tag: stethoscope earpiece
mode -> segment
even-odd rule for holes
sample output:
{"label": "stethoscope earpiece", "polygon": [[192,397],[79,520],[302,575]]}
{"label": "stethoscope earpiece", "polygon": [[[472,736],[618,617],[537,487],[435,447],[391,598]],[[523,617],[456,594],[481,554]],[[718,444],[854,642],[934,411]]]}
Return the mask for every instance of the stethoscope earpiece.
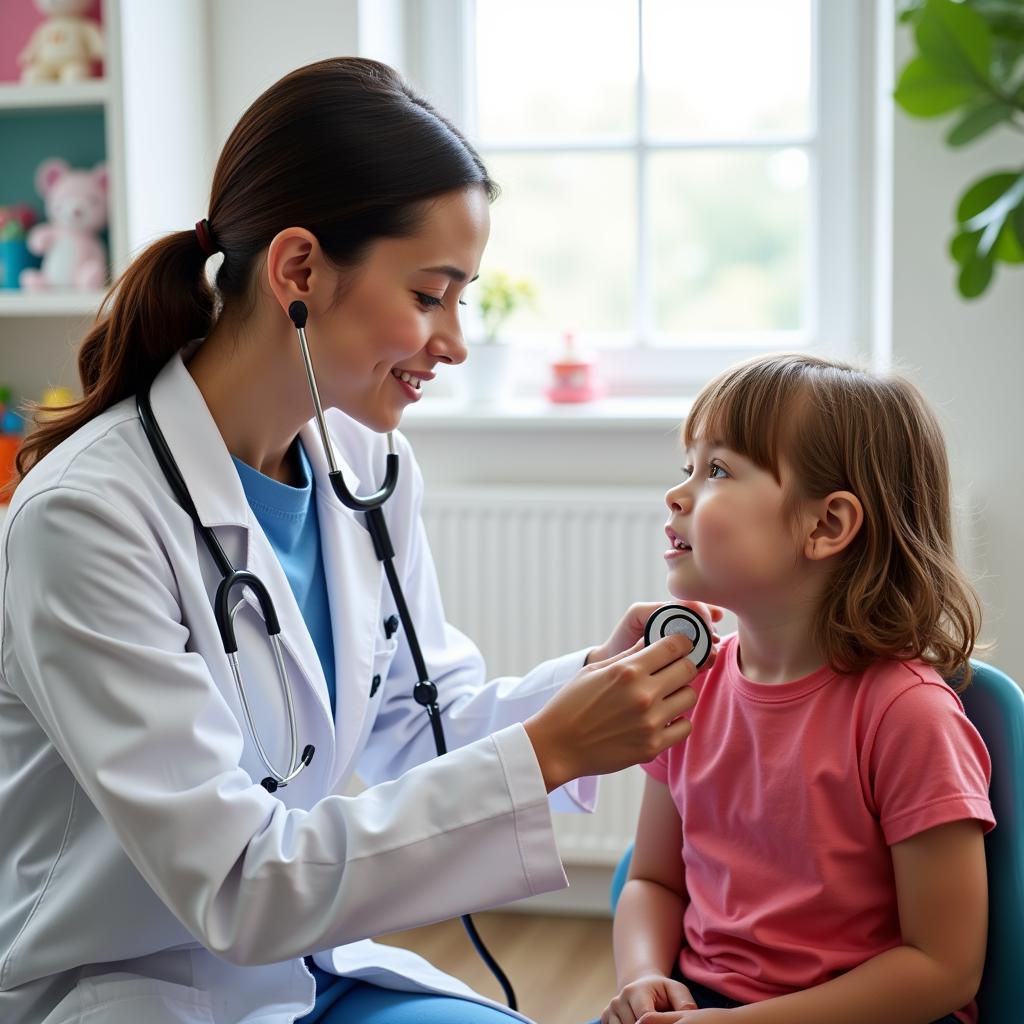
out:
{"label": "stethoscope earpiece", "polygon": [[305,328],[308,317],[308,310],[306,304],[299,300],[295,300],[289,306],[287,312],[296,329],[301,329]]}
{"label": "stethoscope earpiece", "polygon": [[693,644],[693,650],[686,656],[699,668],[706,662],[712,650],[711,630],[700,615],[685,606],[671,604],[660,607],[649,617],[645,626],[644,639],[647,646],[668,635],[679,634],[686,636]]}

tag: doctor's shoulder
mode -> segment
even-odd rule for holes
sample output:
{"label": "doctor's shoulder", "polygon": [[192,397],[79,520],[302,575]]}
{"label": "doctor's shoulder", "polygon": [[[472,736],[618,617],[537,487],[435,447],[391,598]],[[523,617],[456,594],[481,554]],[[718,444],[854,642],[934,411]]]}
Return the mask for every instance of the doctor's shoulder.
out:
{"label": "doctor's shoulder", "polygon": [[51,450],[31,468],[15,489],[3,527],[5,561],[8,533],[18,523],[18,534],[45,528],[51,514],[61,507],[97,510],[97,514],[109,513],[112,520],[130,519],[141,522],[152,518],[154,496],[166,488],[159,484],[159,469],[149,450],[139,424],[133,397],[116,404],[87,423]]}

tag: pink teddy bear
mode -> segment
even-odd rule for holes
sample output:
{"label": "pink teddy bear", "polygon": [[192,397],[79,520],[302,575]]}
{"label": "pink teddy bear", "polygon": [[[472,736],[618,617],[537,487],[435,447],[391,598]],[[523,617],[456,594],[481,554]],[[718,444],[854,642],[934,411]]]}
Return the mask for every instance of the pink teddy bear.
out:
{"label": "pink teddy bear", "polygon": [[23,289],[30,291],[40,291],[52,288],[99,289],[105,284],[107,275],[107,256],[105,247],[97,235],[107,222],[108,173],[105,164],[100,164],[91,171],[74,170],[63,160],[56,158],[42,162],[36,173],[36,189],[44,199],[48,221],[35,226],[27,235],[26,243],[31,253],[43,257],[41,269],[24,269],[18,278]]}

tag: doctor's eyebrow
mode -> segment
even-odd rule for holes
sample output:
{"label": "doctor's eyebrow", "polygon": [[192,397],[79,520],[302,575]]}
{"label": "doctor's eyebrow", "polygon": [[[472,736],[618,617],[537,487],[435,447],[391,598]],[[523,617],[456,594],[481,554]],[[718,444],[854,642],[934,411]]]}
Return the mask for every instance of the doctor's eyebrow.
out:
{"label": "doctor's eyebrow", "polygon": [[[422,268],[422,272],[429,273],[438,273],[443,274],[455,281],[459,283],[467,282],[468,274],[455,267],[446,265],[441,266]],[[478,280],[479,273],[471,279],[469,279],[469,283]]]}

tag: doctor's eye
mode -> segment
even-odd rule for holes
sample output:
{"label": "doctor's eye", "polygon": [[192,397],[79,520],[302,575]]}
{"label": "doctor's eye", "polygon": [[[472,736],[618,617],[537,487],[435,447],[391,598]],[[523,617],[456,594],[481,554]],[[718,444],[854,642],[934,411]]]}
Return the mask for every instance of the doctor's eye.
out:
{"label": "doctor's eye", "polygon": [[417,291],[413,292],[421,306],[427,309],[440,308],[444,309],[444,304],[442,299]]}

